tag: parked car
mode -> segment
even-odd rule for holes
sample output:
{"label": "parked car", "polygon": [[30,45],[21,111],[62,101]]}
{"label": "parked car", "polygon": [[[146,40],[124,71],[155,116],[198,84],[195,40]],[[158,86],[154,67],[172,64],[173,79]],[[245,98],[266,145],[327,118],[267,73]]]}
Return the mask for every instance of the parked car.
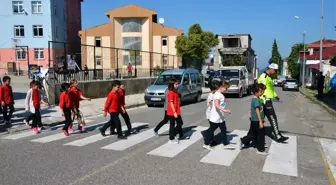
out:
{"label": "parked car", "polygon": [[284,83],[282,87],[283,91],[288,90],[294,90],[298,91],[299,89],[299,84],[297,80],[295,79],[287,79]]}
{"label": "parked car", "polygon": [[144,99],[147,106],[164,105],[165,101],[165,92],[168,87],[168,82],[169,84],[170,79],[174,78],[179,81],[178,93],[179,93],[181,103],[186,101],[190,101],[201,102],[202,88],[201,74],[195,69],[175,69],[173,70],[168,70],[161,73],[160,75],[145,91]]}
{"label": "parked car", "polygon": [[206,74],[204,75],[205,87],[210,87],[211,84],[214,76],[215,76],[216,72],[215,70],[207,70]]}

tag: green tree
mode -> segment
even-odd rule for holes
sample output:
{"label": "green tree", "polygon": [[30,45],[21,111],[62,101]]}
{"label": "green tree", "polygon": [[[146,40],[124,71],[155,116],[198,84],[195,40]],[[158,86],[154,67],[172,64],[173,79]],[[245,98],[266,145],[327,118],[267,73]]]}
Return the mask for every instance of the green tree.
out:
{"label": "green tree", "polygon": [[291,52],[288,58],[287,62],[288,66],[288,70],[291,75],[291,77],[299,80],[300,74],[300,65],[298,64],[299,56],[300,51],[302,51],[304,47],[304,45],[302,44],[296,44],[292,46]]}
{"label": "green tree", "polygon": [[336,56],[334,56],[330,61],[330,65],[335,66],[336,66]]}
{"label": "green tree", "polygon": [[238,66],[245,65],[244,62],[246,61],[246,57],[242,54],[235,54],[229,55],[231,54],[221,54],[222,61],[221,61],[223,66]]}
{"label": "green tree", "polygon": [[205,60],[208,56],[210,49],[218,44],[218,40],[215,35],[211,32],[205,31],[203,31],[200,25],[201,24],[195,24],[191,26],[190,26],[188,31],[188,35],[189,36],[185,35],[178,36],[175,42],[175,47],[177,51],[177,55],[183,58],[182,65],[184,67],[189,67],[193,65],[197,65],[195,66],[200,70]]}
{"label": "green tree", "polygon": [[275,39],[272,47],[272,55],[269,61],[270,65],[272,63],[278,64],[279,66],[280,71],[279,69],[278,72],[281,73],[282,65],[282,61],[280,53],[279,54],[277,43]]}

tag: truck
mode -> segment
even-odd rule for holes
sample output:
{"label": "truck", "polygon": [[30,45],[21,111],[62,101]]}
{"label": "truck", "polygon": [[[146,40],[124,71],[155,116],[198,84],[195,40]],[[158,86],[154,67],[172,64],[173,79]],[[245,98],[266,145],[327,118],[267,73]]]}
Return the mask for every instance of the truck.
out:
{"label": "truck", "polygon": [[230,85],[230,86],[225,94],[234,94],[240,98],[242,98],[245,94],[250,95],[251,93],[251,88],[255,81],[255,76],[256,74],[252,72],[249,72],[246,66],[224,66],[218,69],[217,69],[216,73],[213,79],[213,81],[217,80],[218,81],[227,81]]}

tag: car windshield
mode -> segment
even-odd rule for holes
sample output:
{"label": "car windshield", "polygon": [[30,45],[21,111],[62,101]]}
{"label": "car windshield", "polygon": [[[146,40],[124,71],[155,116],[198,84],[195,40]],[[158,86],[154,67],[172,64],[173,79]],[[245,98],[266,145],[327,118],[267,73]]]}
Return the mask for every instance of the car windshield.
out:
{"label": "car windshield", "polygon": [[179,84],[181,81],[182,75],[176,75],[166,74],[164,75],[160,75],[155,82],[154,85],[168,85],[170,79],[174,78],[178,80]]}
{"label": "car windshield", "polygon": [[219,70],[217,74],[216,75],[216,76],[220,76],[234,78],[239,78],[239,70],[235,70],[234,69],[230,70]]}
{"label": "car windshield", "polygon": [[290,83],[295,82],[296,84],[297,80],[293,79],[289,79],[285,81],[288,82],[292,82]]}

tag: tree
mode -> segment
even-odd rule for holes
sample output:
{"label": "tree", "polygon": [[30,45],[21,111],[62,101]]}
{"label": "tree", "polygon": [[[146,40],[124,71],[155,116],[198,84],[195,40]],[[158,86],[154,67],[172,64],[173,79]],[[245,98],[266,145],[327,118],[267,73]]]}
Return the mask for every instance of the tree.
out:
{"label": "tree", "polygon": [[279,74],[281,72],[282,66],[282,61],[280,53],[279,54],[277,43],[275,39],[272,47],[272,55],[269,61],[270,65],[272,63],[278,64],[280,70],[278,70]]}
{"label": "tree", "polygon": [[288,66],[288,70],[291,75],[291,77],[299,80],[300,76],[300,66],[297,61],[299,60],[299,52],[303,50],[304,49],[304,45],[302,44],[296,44],[292,46],[292,49],[287,61]]}
{"label": "tree", "polygon": [[221,53],[222,58],[222,62],[221,60],[223,66],[238,66],[245,65],[245,62],[247,58],[242,54],[233,54],[231,55],[227,54],[223,54]]}
{"label": "tree", "polygon": [[202,65],[205,60],[208,56],[210,49],[218,44],[218,40],[212,32],[204,31],[202,29],[200,25],[201,24],[195,24],[191,26],[190,26],[188,31],[188,35],[189,36],[185,35],[178,36],[175,42],[175,47],[177,51],[177,55],[183,58],[182,65],[184,68],[189,67],[193,65],[196,65],[199,70],[201,70]]}
{"label": "tree", "polygon": [[330,65],[333,66],[335,66],[336,68],[336,56],[334,56],[330,61]]}

